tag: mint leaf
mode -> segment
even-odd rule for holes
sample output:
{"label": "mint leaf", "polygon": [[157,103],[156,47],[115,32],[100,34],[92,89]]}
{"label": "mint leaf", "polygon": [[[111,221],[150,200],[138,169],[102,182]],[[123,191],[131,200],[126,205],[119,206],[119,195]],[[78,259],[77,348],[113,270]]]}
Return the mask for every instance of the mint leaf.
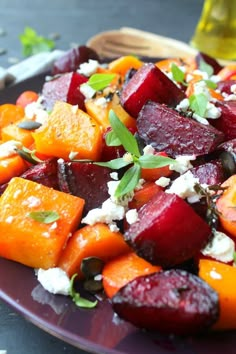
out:
{"label": "mint leaf", "polygon": [[35,54],[42,52],[46,52],[50,51],[55,48],[55,42],[42,36],[39,36],[35,30],[30,27],[25,27],[24,32],[19,37],[22,46],[22,50],[23,56],[28,57]]}
{"label": "mint leaf", "polygon": [[114,159],[107,162],[95,162],[93,163],[99,166],[107,167],[113,169],[119,169],[124,167],[130,164],[132,162],[128,162],[126,161],[122,158],[116,158],[118,159]]}
{"label": "mint leaf", "polygon": [[34,220],[42,223],[47,224],[54,222],[60,218],[59,214],[57,212],[53,211],[36,211],[34,212],[30,212],[28,215],[28,217],[32,218]]}
{"label": "mint leaf", "polygon": [[209,77],[213,75],[214,71],[213,67],[207,63],[202,59],[200,59],[199,66],[199,70],[200,70],[207,73]]}
{"label": "mint leaf", "polygon": [[173,78],[176,82],[181,83],[185,85],[186,83],[184,81],[185,75],[183,71],[174,63],[172,63],[171,67],[171,71]]}
{"label": "mint leaf", "polygon": [[213,89],[213,90],[217,88],[217,84],[214,82],[210,80],[204,80],[205,84],[206,82],[207,87]]}
{"label": "mint leaf", "polygon": [[134,136],[119,119],[113,110],[110,110],[109,114],[109,118],[111,126],[115,134],[122,144],[126,151],[138,157],[140,156],[140,154],[137,142]]}
{"label": "mint leaf", "polygon": [[106,134],[105,139],[107,147],[108,146],[118,146],[122,145],[119,139],[115,133],[114,131],[110,131]]}
{"label": "mint leaf", "polygon": [[74,286],[74,279],[76,278],[77,274],[75,274],[71,277],[70,284],[69,294],[72,298],[72,299],[74,302],[78,307],[87,308],[94,308],[97,304],[97,300],[95,301],[91,301],[86,299],[82,297],[81,297],[79,293],[75,291]]}
{"label": "mint leaf", "polygon": [[115,197],[119,198],[120,197],[134,190],[139,181],[141,173],[141,168],[139,164],[135,163],[134,165],[127,170],[121,179],[119,183],[115,192]]}
{"label": "mint leaf", "polygon": [[102,90],[108,86],[111,83],[115,76],[115,74],[108,74],[96,73],[91,76],[88,81],[87,84],[95,90],[98,91]]}
{"label": "mint leaf", "polygon": [[142,168],[158,168],[163,167],[176,162],[175,160],[168,157],[155,155],[148,154],[146,155],[142,155],[139,159],[139,163]]}
{"label": "mint leaf", "polygon": [[208,98],[202,93],[198,94],[191,95],[189,98],[190,108],[190,109],[197,114],[202,117],[204,117],[206,111],[208,100]]}

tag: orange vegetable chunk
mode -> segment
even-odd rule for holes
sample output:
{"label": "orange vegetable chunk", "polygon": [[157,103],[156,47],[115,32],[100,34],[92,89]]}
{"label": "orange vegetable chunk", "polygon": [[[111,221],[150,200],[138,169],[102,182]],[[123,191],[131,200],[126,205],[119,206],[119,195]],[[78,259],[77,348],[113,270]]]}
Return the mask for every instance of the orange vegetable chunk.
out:
{"label": "orange vegetable chunk", "polygon": [[1,137],[1,132],[2,128],[6,126],[15,122],[16,122],[24,117],[24,110],[22,107],[12,104],[4,104],[0,106],[0,139]]}
{"label": "orange vegetable chunk", "polygon": [[236,237],[236,175],[233,175],[227,179],[222,185],[222,187],[226,187],[226,188],[223,193],[218,199],[216,203],[217,209],[219,213],[219,219],[222,226],[224,230],[231,234],[232,236]]}
{"label": "orange vegetable chunk", "polygon": [[139,276],[145,275],[157,272],[161,270],[161,267],[152,265],[152,264],[137,255],[135,252],[131,251],[131,252],[125,254],[117,257],[108,262],[104,267],[102,273],[103,284],[104,290],[106,294],[109,298],[113,297],[118,290],[132,280]]}
{"label": "orange vegetable chunk", "polygon": [[69,276],[71,276],[75,273],[78,273],[79,278],[83,276],[80,270],[81,263],[84,258],[89,257],[97,257],[101,259],[105,262],[121,254],[128,252],[130,249],[126,242],[124,240],[123,235],[119,232],[112,232],[106,224],[98,223],[92,226],[87,225],[80,229],[75,232],[70,239],[60,259],[58,264],[62,269],[66,271]]}
{"label": "orange vegetable chunk", "polygon": [[51,114],[43,125],[32,134],[35,140],[36,150],[40,153],[68,160],[71,152],[77,153],[76,158],[81,159],[99,160],[102,147],[102,133],[100,127],[96,121],[85,112],[65,102],[58,101],[55,104]]}
{"label": "orange vegetable chunk", "polygon": [[19,155],[14,155],[16,156],[7,157],[9,158],[0,159],[0,184],[6,183],[7,182],[13,177],[18,176],[24,172],[28,167],[26,163]]}
{"label": "orange vegetable chunk", "polygon": [[[63,248],[64,248],[70,235],[77,228],[80,221],[84,204],[84,200],[80,198],[64,193],[42,185],[19,177],[15,177],[9,182],[8,186],[0,198],[0,256],[11,260],[16,261],[31,267],[48,269],[48,268],[57,266],[58,260]],[[30,217],[29,213],[39,211],[54,211],[59,215],[59,219],[53,222],[45,223],[41,221],[37,221]]]}
{"label": "orange vegetable chunk", "polygon": [[108,68],[111,72],[119,74],[122,76],[126,76],[125,75],[129,69],[139,69],[143,64],[143,62],[136,57],[131,55],[126,55],[128,56],[122,56],[116,59],[115,59],[108,64]]}
{"label": "orange vegetable chunk", "polygon": [[2,128],[2,140],[4,141],[15,140],[21,142],[25,147],[29,147],[34,141],[32,135],[32,131],[20,128],[18,125],[20,122],[25,120],[26,119],[22,119],[14,123],[8,125]]}
{"label": "orange vegetable chunk", "polygon": [[29,104],[38,100],[39,96],[35,91],[23,91],[18,97],[16,101],[16,105],[24,108]]}
{"label": "orange vegetable chunk", "polygon": [[217,291],[219,296],[220,310],[220,315],[218,320],[213,327],[213,329],[219,329],[223,330],[236,329],[236,287],[234,286],[234,282],[236,278],[236,268],[230,265],[226,264],[216,261],[205,259],[201,259],[199,263],[199,277],[206,281],[213,289]]}

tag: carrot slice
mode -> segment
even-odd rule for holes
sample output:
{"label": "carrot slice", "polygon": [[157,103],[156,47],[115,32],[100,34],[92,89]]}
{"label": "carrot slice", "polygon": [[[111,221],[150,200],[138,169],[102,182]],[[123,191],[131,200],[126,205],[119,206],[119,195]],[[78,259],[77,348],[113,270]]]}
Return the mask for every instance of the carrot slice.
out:
{"label": "carrot slice", "polygon": [[[72,232],[77,228],[80,221],[84,204],[84,200],[80,198],[64,193],[42,185],[19,177],[16,177],[11,179],[6,189],[0,199],[0,256],[12,260],[19,262],[31,267],[45,269],[57,266],[58,260],[61,253],[66,244],[68,239]],[[52,211],[58,214],[58,220],[47,223],[42,221],[38,221],[28,215],[32,212],[44,212],[46,211]]]}
{"label": "carrot slice", "polygon": [[160,271],[162,267],[152,265],[152,264],[137,255],[135,252],[132,251],[130,252],[115,258],[106,264],[105,265],[102,272],[103,285],[105,293],[109,298],[113,297],[116,292],[130,281],[139,276],[149,274]]}
{"label": "carrot slice", "polygon": [[98,223],[92,226],[87,225],[74,233],[70,239],[59,261],[59,266],[66,271],[69,276],[72,276],[74,273],[78,273],[79,278],[83,276],[80,270],[81,263],[84,258],[89,257],[96,257],[100,258],[105,262],[123,253],[127,253],[130,249],[126,242],[125,242],[122,234],[118,232],[112,232],[106,224]]}
{"label": "carrot slice", "polygon": [[135,191],[133,199],[129,202],[129,208],[132,209],[138,209],[145,204],[157,193],[161,190],[163,190],[164,189],[153,182],[148,182],[143,185],[143,188],[136,191]]}
{"label": "carrot slice", "polygon": [[83,111],[67,103],[58,101],[55,105],[52,112],[43,125],[32,134],[35,141],[36,150],[40,153],[51,156],[62,158],[69,161],[69,156],[71,152],[77,153],[76,158],[81,159],[99,160],[102,148],[102,133],[100,127],[93,118]]}
{"label": "carrot slice", "polygon": [[22,106],[20,107],[24,108],[30,103],[37,101],[39,96],[36,92],[32,91],[26,91],[22,92],[18,98],[17,97],[16,104],[18,106]]}
{"label": "carrot slice", "polygon": [[217,291],[219,296],[220,310],[220,317],[212,329],[236,329],[236,319],[235,315],[236,311],[236,289],[233,285],[233,282],[236,277],[236,268],[232,266],[216,261],[209,260],[205,259],[201,259],[199,263],[199,276],[208,283],[211,287]]}

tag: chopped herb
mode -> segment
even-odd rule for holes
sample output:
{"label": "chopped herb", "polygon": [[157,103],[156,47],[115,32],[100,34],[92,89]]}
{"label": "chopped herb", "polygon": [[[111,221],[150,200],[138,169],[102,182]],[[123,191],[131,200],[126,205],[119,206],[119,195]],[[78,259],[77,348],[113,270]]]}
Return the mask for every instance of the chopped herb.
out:
{"label": "chopped herb", "polygon": [[34,220],[42,223],[47,224],[54,222],[60,218],[59,214],[57,212],[53,211],[36,211],[34,212],[30,212],[28,215],[28,217],[32,218]]}
{"label": "chopped herb", "polygon": [[173,163],[173,159],[167,157],[155,155],[148,154],[146,155],[142,155],[139,159],[139,163],[142,168],[150,168],[163,167]]}
{"label": "chopped herb", "polygon": [[122,158],[116,158],[118,159],[114,159],[107,162],[96,162],[95,164],[100,166],[107,167],[113,169],[119,169],[124,167],[128,165],[133,162],[126,161]]}
{"label": "chopped herb", "polygon": [[106,134],[105,139],[107,147],[108,146],[120,146],[121,144],[121,142],[117,136],[114,131],[110,131]]}
{"label": "chopped herb", "polygon": [[115,192],[115,197],[119,198],[121,196],[133,191],[137,185],[139,181],[141,173],[141,168],[139,164],[137,163],[136,163],[126,171],[120,181]]}
{"label": "chopped herb", "polygon": [[217,84],[214,82],[210,80],[204,80],[205,84],[206,82],[207,87],[213,89],[213,90],[217,88]]}
{"label": "chopped herb", "polygon": [[111,83],[115,76],[115,74],[109,74],[95,73],[97,74],[93,74],[89,79],[87,83],[90,87],[92,87],[95,91],[99,91],[104,89],[105,88]]}
{"label": "chopped herb", "polygon": [[189,97],[190,109],[197,114],[202,117],[206,116],[205,115],[208,102],[208,98],[202,93],[198,94],[194,94]]}
{"label": "chopped herb", "polygon": [[208,75],[208,77],[212,76],[214,72],[214,71],[213,67],[206,62],[202,59],[200,59],[199,66],[199,70],[200,70],[207,73]]}
{"label": "chopped herb", "polygon": [[22,47],[23,56],[28,57],[35,54],[42,52],[46,52],[50,51],[55,48],[55,42],[42,36],[39,36],[35,30],[33,28],[29,27],[25,27],[24,32],[19,37]]}
{"label": "chopped herb", "polygon": [[71,278],[70,285],[70,289],[69,294],[74,302],[78,307],[87,308],[94,308],[97,304],[97,300],[95,301],[91,301],[86,299],[82,297],[81,297],[79,293],[75,291],[74,286],[74,279],[76,278],[77,274],[74,274]]}
{"label": "chopped herb", "polygon": [[171,71],[173,78],[176,82],[181,83],[184,85],[187,85],[185,81],[184,82],[185,75],[183,71],[174,63],[172,63],[171,67]]}

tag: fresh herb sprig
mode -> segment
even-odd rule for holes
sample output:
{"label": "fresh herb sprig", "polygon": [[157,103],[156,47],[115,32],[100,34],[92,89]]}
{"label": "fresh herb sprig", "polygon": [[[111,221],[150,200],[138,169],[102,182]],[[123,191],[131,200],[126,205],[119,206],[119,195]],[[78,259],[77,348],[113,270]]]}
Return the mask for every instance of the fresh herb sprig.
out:
{"label": "fresh herb sprig", "polygon": [[42,223],[47,224],[52,223],[56,221],[60,218],[59,214],[55,211],[51,211],[52,210],[48,211],[40,211],[30,212],[27,216],[34,220]]}
{"label": "fresh herb sprig", "polygon": [[55,48],[55,42],[52,40],[39,35],[37,33],[33,28],[29,27],[25,27],[24,31],[19,37],[22,46],[22,50],[23,56],[28,57],[41,52],[46,52],[50,51]]}
{"label": "fresh herb sprig", "polygon": [[74,285],[74,281],[77,276],[77,274],[75,274],[71,277],[70,284],[69,294],[76,305],[76,306],[84,308],[94,308],[97,304],[97,300],[93,301],[88,300],[82,297],[81,297],[79,293],[75,291]]}
{"label": "fresh herb sprig", "polygon": [[95,164],[117,170],[123,167],[127,166],[132,165],[124,174],[121,179],[119,183],[115,192],[115,197],[118,198],[123,196],[128,193],[133,191],[138,184],[140,179],[141,173],[141,168],[156,168],[163,167],[175,163],[175,160],[170,158],[161,156],[153,155],[141,155],[138,145],[137,141],[133,135],[124,125],[118,118],[113,110],[110,110],[109,115],[109,119],[112,129],[106,136],[106,144],[109,146],[117,146],[122,145],[126,151],[126,153],[123,158],[119,158],[106,162],[96,162]]}
{"label": "fresh herb sprig", "polygon": [[104,89],[111,84],[112,80],[115,78],[115,74],[94,73],[89,79],[87,83],[88,85],[96,91],[100,91]]}
{"label": "fresh herb sprig", "polygon": [[185,86],[189,85],[185,82],[185,73],[174,63],[172,63],[171,67],[171,71],[174,81],[177,81],[175,82],[180,83],[184,85]]}

